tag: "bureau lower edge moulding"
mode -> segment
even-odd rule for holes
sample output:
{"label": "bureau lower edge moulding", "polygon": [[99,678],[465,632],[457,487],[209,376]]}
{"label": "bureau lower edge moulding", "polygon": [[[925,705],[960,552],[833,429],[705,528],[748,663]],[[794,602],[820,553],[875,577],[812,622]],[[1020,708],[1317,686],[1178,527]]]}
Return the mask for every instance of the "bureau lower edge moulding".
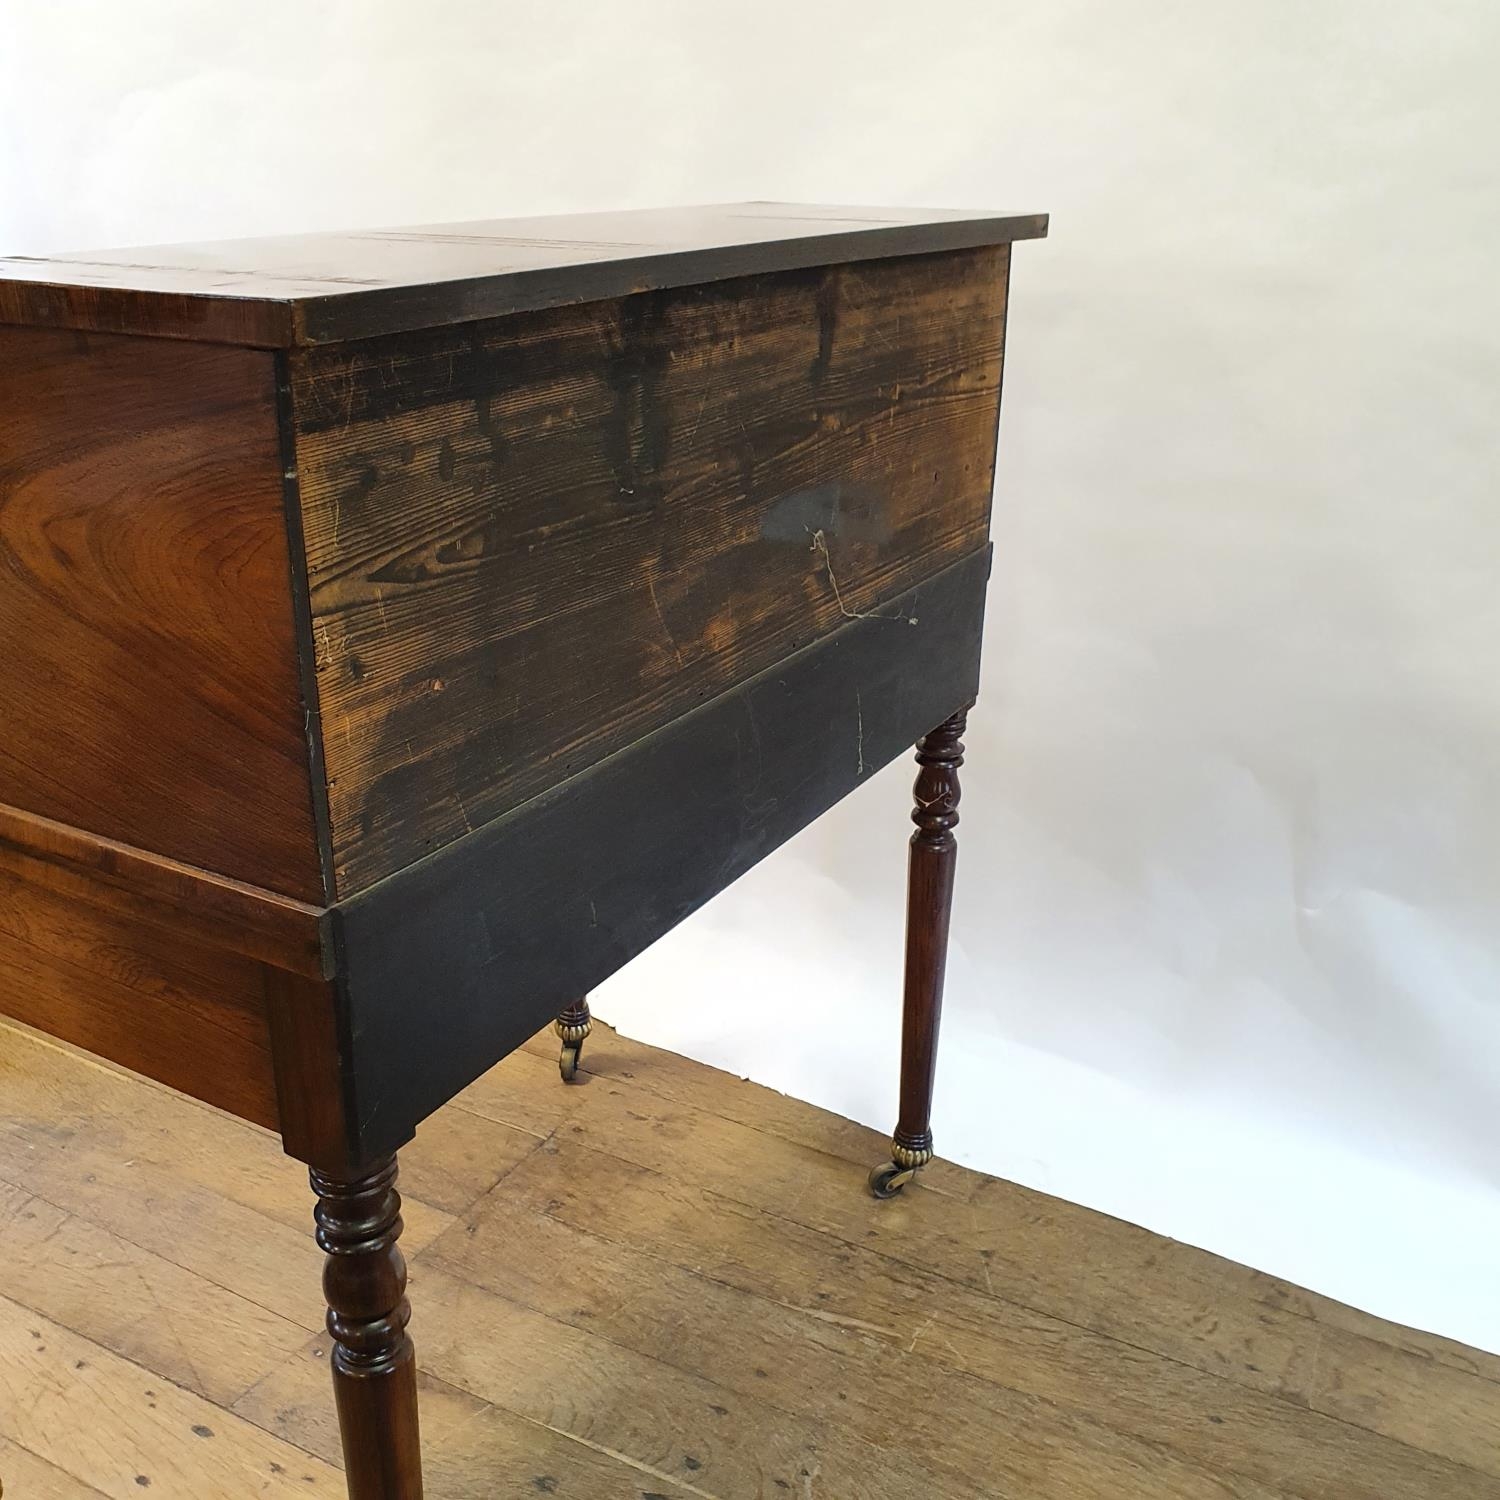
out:
{"label": "bureau lower edge moulding", "polygon": [[929,1120],[953,875],[964,718],[977,687],[1012,243],[1046,234],[1046,217],[750,203],[0,260],[0,850],[0,1010],[273,1131],[311,1171],[349,1491],[354,1500],[415,1500],[422,1492],[414,1366],[399,1235],[396,1153],[428,1115],[554,1017],[567,1081],[589,1033],[588,991],[915,742],[900,1113],[890,1156],[869,1178],[876,1198],[897,1193],[933,1154]]}

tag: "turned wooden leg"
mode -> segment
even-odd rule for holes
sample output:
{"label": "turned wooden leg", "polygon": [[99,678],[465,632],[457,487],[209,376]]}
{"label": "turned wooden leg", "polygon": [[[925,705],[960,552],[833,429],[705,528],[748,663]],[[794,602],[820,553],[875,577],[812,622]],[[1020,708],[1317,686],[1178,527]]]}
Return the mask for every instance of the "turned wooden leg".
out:
{"label": "turned wooden leg", "polygon": [[561,1041],[560,1066],[561,1076],[565,1082],[573,1082],[576,1077],[582,1046],[592,1029],[591,1016],[587,998],[583,997],[569,1005],[560,1013],[555,1022],[555,1029]]}
{"label": "turned wooden leg", "polygon": [[876,1197],[887,1198],[897,1193],[934,1154],[930,1120],[957,848],[955,832],[960,794],[958,770],[962,764],[967,711],[961,709],[917,742],[913,820],[917,828],[910,842],[899,1122],[893,1137],[891,1161],[878,1166],[870,1173],[869,1186]]}
{"label": "turned wooden leg", "polygon": [[366,1175],[345,1179],[311,1169],[310,1180],[318,1199],[315,1212],[317,1242],[326,1254],[322,1283],[328,1305],[327,1326],[333,1339],[332,1372],[350,1500],[421,1500],[422,1490],[414,1353],[407,1329],[406,1267],[397,1243],[402,1228],[395,1156],[378,1161]]}

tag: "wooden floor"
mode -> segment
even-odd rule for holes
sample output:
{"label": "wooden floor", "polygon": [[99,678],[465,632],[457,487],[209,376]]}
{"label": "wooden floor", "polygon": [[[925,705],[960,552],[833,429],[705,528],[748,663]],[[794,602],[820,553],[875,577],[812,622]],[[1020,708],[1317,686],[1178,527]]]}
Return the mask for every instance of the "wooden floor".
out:
{"label": "wooden floor", "polygon": [[[538,1038],[429,1123],[403,1160],[407,1230],[431,1500],[548,1495],[580,1500],[675,1500],[684,1496],[849,1500],[1000,1496],[1023,1500],[1267,1500],[1439,1500],[1500,1496],[1500,1359],[1394,1326],[1102,1216],[940,1162],[903,1198],[879,1205],[864,1195],[863,1173],[883,1148],[873,1132],[698,1065],[624,1041],[599,1027],[584,1056],[590,1076],[571,1088],[558,1082],[551,1036]],[[7,1500],[159,1497],[342,1497],[306,1179],[269,1136],[165,1090],[115,1072],[23,1029],[0,1029],[0,1471]]]}

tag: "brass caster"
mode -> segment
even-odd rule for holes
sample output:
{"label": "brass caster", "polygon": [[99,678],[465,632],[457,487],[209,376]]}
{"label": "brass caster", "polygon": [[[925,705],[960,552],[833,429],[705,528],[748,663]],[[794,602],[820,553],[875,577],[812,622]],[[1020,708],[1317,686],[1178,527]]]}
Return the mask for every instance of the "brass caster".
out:
{"label": "brass caster", "polygon": [[869,1190],[874,1198],[883,1200],[895,1197],[907,1183],[911,1181],[915,1175],[915,1168],[904,1168],[893,1162],[887,1162],[876,1166],[870,1173],[868,1179]]}
{"label": "brass caster", "polygon": [[561,1049],[559,1065],[562,1080],[567,1084],[576,1081],[582,1043],[576,1043],[564,1043]]}

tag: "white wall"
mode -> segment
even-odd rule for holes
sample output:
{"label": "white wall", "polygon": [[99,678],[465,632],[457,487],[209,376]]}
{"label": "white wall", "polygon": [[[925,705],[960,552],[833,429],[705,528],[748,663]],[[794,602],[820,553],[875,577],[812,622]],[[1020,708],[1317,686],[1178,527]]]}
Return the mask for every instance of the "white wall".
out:
{"label": "white wall", "polygon": [[[945,1153],[1144,1223],[1393,1316],[1500,1349],[1493,1248],[1500,1239],[1500,788],[1497,246],[1497,8],[1485,0],[1143,3],[795,4],[262,4],[0,2],[0,245],[18,252],[293,229],[747,197],[1051,210],[1054,237],[1016,250],[985,695],[973,721],[937,1139]],[[893,1114],[906,768],[891,770],[605,988],[596,1009],[632,1030],[887,1127]]]}

